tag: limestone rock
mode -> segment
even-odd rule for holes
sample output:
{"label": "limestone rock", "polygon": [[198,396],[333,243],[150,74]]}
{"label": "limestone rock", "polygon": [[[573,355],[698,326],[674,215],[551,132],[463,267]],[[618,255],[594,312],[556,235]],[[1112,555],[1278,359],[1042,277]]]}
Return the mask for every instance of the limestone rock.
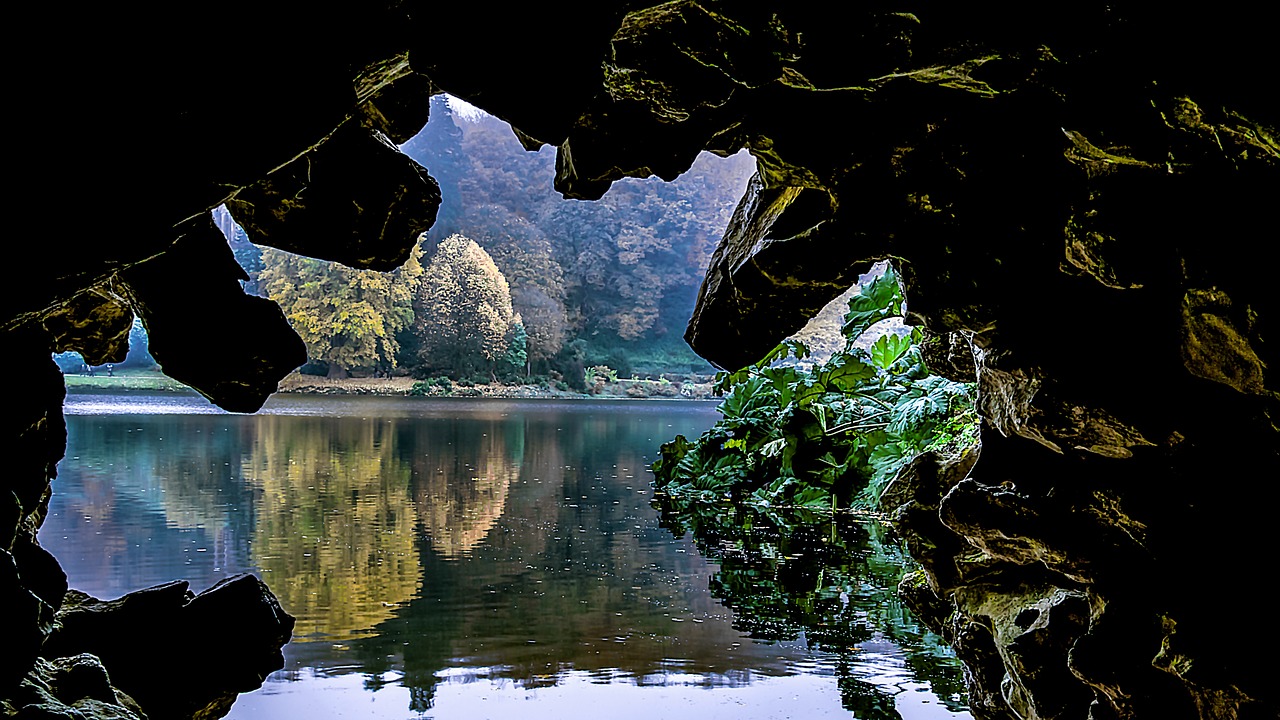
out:
{"label": "limestone rock", "polygon": [[[732,371],[757,360],[765,343],[771,347],[803,327],[810,318],[857,280],[854,246],[823,222],[809,228],[817,213],[830,212],[831,198],[825,191],[790,187],[774,190],[765,187],[759,174],[753,177],[712,258],[685,338],[694,349],[716,348],[712,361]],[[758,333],[739,324],[738,319],[766,312],[770,313],[769,331]],[[822,262],[795,262],[795,257],[823,258]],[[805,220],[794,222],[796,216]]]}
{"label": "limestone rock", "polygon": [[87,653],[51,660],[37,659],[31,671],[11,698],[4,703],[9,715],[16,718],[72,720],[147,720],[147,716],[131,697],[112,686],[108,673],[97,657]]}
{"label": "limestone rock", "polygon": [[[600,91],[601,57],[626,7],[645,3],[602,3],[585,0],[568,0],[550,4],[524,7],[514,12],[494,12],[492,7],[481,4],[413,4],[410,13],[418,31],[411,40],[410,61],[414,70],[431,78],[438,87],[512,123],[526,139],[526,148],[532,150],[543,144],[560,145],[590,100]],[[500,56],[512,59],[520,68],[516,73],[507,63],[475,61],[477,57]]]}
{"label": "limestone rock", "polygon": [[101,285],[85,290],[43,315],[41,322],[52,337],[54,352],[78,351],[89,365],[123,362],[128,352],[129,336],[133,320],[133,312],[124,299],[112,293],[107,285]]}
{"label": "limestone rock", "polygon": [[0,573],[0,605],[8,621],[6,648],[0,655],[0,698],[5,688],[13,688],[35,660],[66,589],[66,576],[54,559],[37,545],[36,533],[46,513],[50,481],[65,450],[66,430],[61,404],[65,393],[60,372],[50,358],[47,333],[41,328],[27,326],[0,336],[10,372],[25,379],[13,389],[9,411],[0,416],[0,427],[12,460],[0,496]]}

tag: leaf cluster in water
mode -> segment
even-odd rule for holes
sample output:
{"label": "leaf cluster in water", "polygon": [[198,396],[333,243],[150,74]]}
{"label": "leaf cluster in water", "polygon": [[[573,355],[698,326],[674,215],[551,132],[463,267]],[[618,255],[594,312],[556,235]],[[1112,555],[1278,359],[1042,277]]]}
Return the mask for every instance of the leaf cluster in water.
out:
{"label": "leaf cluster in water", "polygon": [[973,386],[929,374],[922,356],[922,332],[885,333],[868,343],[876,325],[903,314],[904,302],[897,275],[891,268],[851,298],[842,329],[844,348],[826,361],[805,365],[810,350],[797,340],[787,340],[754,365],[717,376],[721,420],[695,440],[680,436],[663,445],[655,465],[656,506],[662,513],[664,526],[678,537],[690,533],[703,554],[721,564],[711,583],[711,593],[735,611],[735,627],[759,640],[784,641],[804,637],[809,644],[838,655],[837,674],[844,706],[861,719],[899,719],[892,694],[877,685],[875,663],[862,651],[885,641],[900,648],[912,675],[928,682],[941,701],[955,712],[963,709],[961,667],[943,641],[916,621],[898,598],[897,585],[911,558],[886,539],[877,519],[833,510],[874,509],[881,490],[910,460],[927,451],[957,451],[977,441]]}

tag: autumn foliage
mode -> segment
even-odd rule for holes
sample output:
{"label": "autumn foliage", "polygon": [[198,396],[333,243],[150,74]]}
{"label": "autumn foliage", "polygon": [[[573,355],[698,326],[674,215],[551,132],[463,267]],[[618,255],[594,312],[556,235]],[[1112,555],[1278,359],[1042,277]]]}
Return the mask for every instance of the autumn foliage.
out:
{"label": "autumn foliage", "polygon": [[509,284],[488,253],[474,241],[456,233],[441,241],[434,256],[422,274],[414,304],[416,312],[415,329],[420,342],[419,357],[428,369],[452,370],[465,375],[480,372],[492,373],[497,361],[508,348],[518,319],[513,311]]}

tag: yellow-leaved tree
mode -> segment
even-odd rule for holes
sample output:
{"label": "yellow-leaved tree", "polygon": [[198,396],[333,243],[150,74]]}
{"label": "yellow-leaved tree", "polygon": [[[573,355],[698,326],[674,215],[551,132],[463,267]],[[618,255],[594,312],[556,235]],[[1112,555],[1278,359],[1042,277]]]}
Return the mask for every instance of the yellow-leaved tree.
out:
{"label": "yellow-leaved tree", "polygon": [[460,234],[454,234],[441,241],[434,256],[422,273],[415,305],[416,317],[415,329],[420,341],[420,357],[426,370],[453,374],[459,378],[483,372],[492,375],[498,359],[506,353],[519,318],[513,311],[509,284],[489,254],[474,241]]}
{"label": "yellow-leaved tree", "polygon": [[403,266],[391,272],[353,269],[337,263],[313,259],[269,248],[264,249],[259,283],[266,295],[279,304],[292,325],[306,344],[309,356],[328,365],[330,377],[347,377],[351,371],[359,369],[387,374],[396,366],[399,344],[396,334],[412,326],[414,317],[413,300],[423,269],[420,262],[422,252],[420,243]]}

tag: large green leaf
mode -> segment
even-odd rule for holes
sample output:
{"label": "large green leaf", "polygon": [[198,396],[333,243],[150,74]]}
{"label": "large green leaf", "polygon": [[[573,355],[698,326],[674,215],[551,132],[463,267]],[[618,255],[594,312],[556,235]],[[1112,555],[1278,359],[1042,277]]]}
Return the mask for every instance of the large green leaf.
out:
{"label": "large green leaf", "polygon": [[911,348],[913,343],[910,336],[887,333],[876,340],[870,349],[870,355],[876,367],[887,370],[905,354]]}
{"label": "large green leaf", "polygon": [[846,338],[853,341],[873,325],[883,320],[901,315],[903,301],[901,290],[896,272],[890,267],[879,277],[869,284],[861,288],[859,294],[852,297],[849,303],[849,311],[845,316],[842,331]]}
{"label": "large green leaf", "polygon": [[858,357],[837,354],[829,361],[798,380],[795,386],[795,393],[792,399],[798,406],[803,407],[821,398],[825,394],[831,392],[848,393],[853,391],[864,381],[876,376],[875,368],[861,361]]}

